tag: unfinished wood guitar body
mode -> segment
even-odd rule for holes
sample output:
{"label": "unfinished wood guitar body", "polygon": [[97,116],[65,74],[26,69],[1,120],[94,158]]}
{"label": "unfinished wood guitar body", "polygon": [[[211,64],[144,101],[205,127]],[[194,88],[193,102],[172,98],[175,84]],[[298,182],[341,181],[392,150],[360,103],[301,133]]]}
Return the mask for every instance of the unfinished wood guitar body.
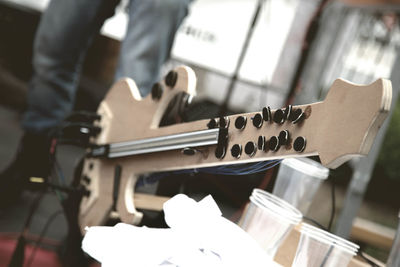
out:
{"label": "unfinished wood guitar body", "polygon": [[165,81],[159,82],[158,89],[163,89],[161,98],[159,90],[142,100],[133,81],[128,79],[117,82],[111,89],[99,107],[101,134],[92,141],[98,145],[85,160],[82,175],[82,182],[91,194],[82,201],[80,213],[80,224],[83,230],[84,226],[101,225],[113,211],[118,213],[123,222],[134,224],[140,222],[142,214],[136,210],[134,200],[134,186],[138,174],[163,171],[262,161],[292,157],[319,156],[322,164],[330,168],[335,168],[351,158],[367,154],[379,129],[387,115],[391,102],[391,85],[389,80],[380,79],[369,85],[354,85],[339,79],[334,82],[326,98],[323,102],[272,110],[266,107],[262,111],[159,127],[160,121],[171,100],[181,92],[194,96],[196,79],[193,71],[187,67],[180,67],[169,73]]}
{"label": "unfinished wood guitar body", "polygon": [[[195,74],[190,68],[182,67],[174,72],[178,77],[171,77],[173,86],[168,86],[165,81],[159,83],[159,89],[164,89],[161,95],[149,96],[142,99],[135,83],[130,79],[123,79],[114,85],[99,106],[98,113],[102,117],[99,126],[103,129],[94,142],[98,144],[104,144],[156,136],[154,132],[158,127],[163,115],[171,100],[180,93],[184,93],[194,96],[196,84]],[[85,226],[100,225],[108,219],[111,212],[117,212],[123,222],[135,224],[141,222],[142,214],[136,210],[133,199],[137,175],[141,173],[135,170],[135,165],[130,164],[125,158],[112,159],[87,157],[84,163],[82,176],[89,179],[81,179],[85,186],[90,192],[89,196],[83,199],[80,210],[80,225],[83,230]],[[146,163],[157,167],[157,160]],[[118,199],[114,198],[118,194]]]}

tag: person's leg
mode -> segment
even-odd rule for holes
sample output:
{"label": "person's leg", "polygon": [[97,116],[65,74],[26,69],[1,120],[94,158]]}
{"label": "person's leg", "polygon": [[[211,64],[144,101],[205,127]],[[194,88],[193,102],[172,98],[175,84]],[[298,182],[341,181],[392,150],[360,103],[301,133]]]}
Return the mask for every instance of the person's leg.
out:
{"label": "person's leg", "polygon": [[152,86],[160,77],[160,69],[163,63],[168,59],[176,31],[184,18],[188,12],[188,7],[191,0],[131,0],[129,7],[129,22],[126,36],[122,44],[116,78],[129,77],[135,81],[143,97],[150,92]]}
{"label": "person's leg", "polygon": [[33,65],[34,73],[28,89],[28,107],[21,122],[25,131],[33,133],[41,133],[58,124],[72,110],[77,85],[84,57],[91,41],[98,32],[105,19],[113,14],[117,0],[52,0],[42,17],[35,37]]}
{"label": "person's leg", "polygon": [[0,206],[6,205],[18,197],[20,192],[29,184],[29,177],[40,177],[46,180],[50,173],[53,162],[50,150],[51,142],[48,136],[49,130],[60,122],[72,109],[76,86],[85,53],[93,37],[99,30],[104,20],[113,13],[117,0],[52,0],[42,17],[35,37],[33,65],[34,73],[29,86],[27,98],[28,106],[22,121],[22,125],[25,133],[21,140],[15,159],[0,175]]}

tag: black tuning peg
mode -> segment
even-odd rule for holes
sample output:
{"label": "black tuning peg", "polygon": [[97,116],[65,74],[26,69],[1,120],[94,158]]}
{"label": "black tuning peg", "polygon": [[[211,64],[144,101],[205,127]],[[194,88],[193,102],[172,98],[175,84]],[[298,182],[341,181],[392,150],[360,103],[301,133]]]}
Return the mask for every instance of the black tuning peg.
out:
{"label": "black tuning peg", "polygon": [[257,148],[256,144],[254,142],[250,141],[245,145],[245,153],[251,157],[255,155]]}
{"label": "black tuning peg", "polygon": [[216,119],[212,118],[208,123],[207,126],[209,129],[213,129],[218,127],[218,121]]}
{"label": "black tuning peg", "polygon": [[152,99],[155,100],[159,100],[161,97],[163,93],[163,89],[161,84],[159,83],[155,83],[152,88],[151,93]]}
{"label": "black tuning peg", "polygon": [[238,159],[239,158],[240,158],[242,151],[242,146],[240,144],[236,144],[232,146],[231,150],[231,154],[233,157]]}
{"label": "black tuning peg", "polygon": [[264,121],[271,121],[272,119],[271,110],[269,106],[268,107],[264,107],[262,110],[263,118]]}
{"label": "black tuning peg", "polygon": [[285,109],[284,112],[284,116],[286,120],[289,120],[290,117],[292,112],[292,105],[288,105]]}
{"label": "black tuning peg", "polygon": [[257,128],[261,128],[262,124],[263,124],[263,118],[261,114],[257,113],[256,113],[252,119],[253,125]]}
{"label": "black tuning peg", "polygon": [[280,132],[278,137],[280,145],[286,145],[288,143],[290,136],[289,131],[285,130],[284,130]]}
{"label": "black tuning peg", "polygon": [[285,119],[285,114],[283,110],[281,109],[277,109],[279,110],[276,110],[273,117],[273,121],[276,123],[280,124],[284,123],[286,118]]}
{"label": "black tuning peg", "polygon": [[292,121],[293,124],[295,124],[299,123],[305,119],[305,113],[301,110],[303,109],[299,108],[291,112],[290,117],[289,115],[289,120]]}
{"label": "black tuning peg", "polygon": [[240,130],[243,130],[244,129],[246,125],[247,119],[245,116],[240,116],[236,118],[235,123],[235,127]]}
{"label": "black tuning peg", "polygon": [[269,149],[275,152],[279,150],[280,146],[279,138],[275,136],[273,136],[269,139],[268,146],[269,144]]}
{"label": "black tuning peg", "polygon": [[266,147],[265,148],[266,144],[266,141],[265,136],[261,136],[261,134],[258,138],[257,146],[259,150],[264,151],[265,151]]}
{"label": "black tuning peg", "polygon": [[176,84],[178,76],[178,73],[177,72],[172,70],[172,71],[169,72],[165,78],[165,84],[170,87],[173,88]]}
{"label": "black tuning peg", "polygon": [[215,149],[215,154],[216,158],[221,159],[223,159],[224,158],[226,153],[226,149],[225,146],[217,146],[216,151]]}
{"label": "black tuning peg", "polygon": [[295,124],[302,122],[305,118],[305,114],[303,111],[295,120],[294,119],[292,123]]}
{"label": "black tuning peg", "polygon": [[294,142],[293,147],[296,152],[302,152],[304,151],[306,147],[306,143],[307,143],[305,138],[301,136],[300,136],[296,138]]}

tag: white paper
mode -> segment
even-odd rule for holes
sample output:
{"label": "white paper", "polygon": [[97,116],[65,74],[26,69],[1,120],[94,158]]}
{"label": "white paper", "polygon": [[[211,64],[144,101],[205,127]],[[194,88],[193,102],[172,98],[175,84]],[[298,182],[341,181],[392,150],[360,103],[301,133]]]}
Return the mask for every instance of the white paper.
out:
{"label": "white paper", "polygon": [[210,195],[198,202],[184,195],[180,194],[167,201],[164,205],[165,220],[170,228],[162,229],[141,227],[120,223],[113,227],[99,226],[88,228],[82,244],[83,250],[101,263],[103,267],[112,267],[142,266],[147,267],[164,266],[195,267],[200,266],[223,267],[234,266],[280,266],[271,260],[257,243],[244,231],[240,227],[221,216],[221,211]]}

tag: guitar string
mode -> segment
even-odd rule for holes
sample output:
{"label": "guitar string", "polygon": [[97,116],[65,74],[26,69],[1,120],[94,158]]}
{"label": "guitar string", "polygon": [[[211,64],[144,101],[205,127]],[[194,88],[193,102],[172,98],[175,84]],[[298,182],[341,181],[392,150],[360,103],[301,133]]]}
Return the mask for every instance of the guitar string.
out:
{"label": "guitar string", "polygon": [[143,175],[138,179],[136,187],[141,187],[147,184],[151,184],[155,183],[161,179],[165,177],[173,175],[188,174],[204,173],[218,175],[229,175],[240,176],[253,174],[263,172],[276,166],[280,164],[281,160],[270,160],[272,161],[267,161],[255,163],[251,163],[220,166],[200,168],[183,170],[164,172],[154,173],[147,175]]}

